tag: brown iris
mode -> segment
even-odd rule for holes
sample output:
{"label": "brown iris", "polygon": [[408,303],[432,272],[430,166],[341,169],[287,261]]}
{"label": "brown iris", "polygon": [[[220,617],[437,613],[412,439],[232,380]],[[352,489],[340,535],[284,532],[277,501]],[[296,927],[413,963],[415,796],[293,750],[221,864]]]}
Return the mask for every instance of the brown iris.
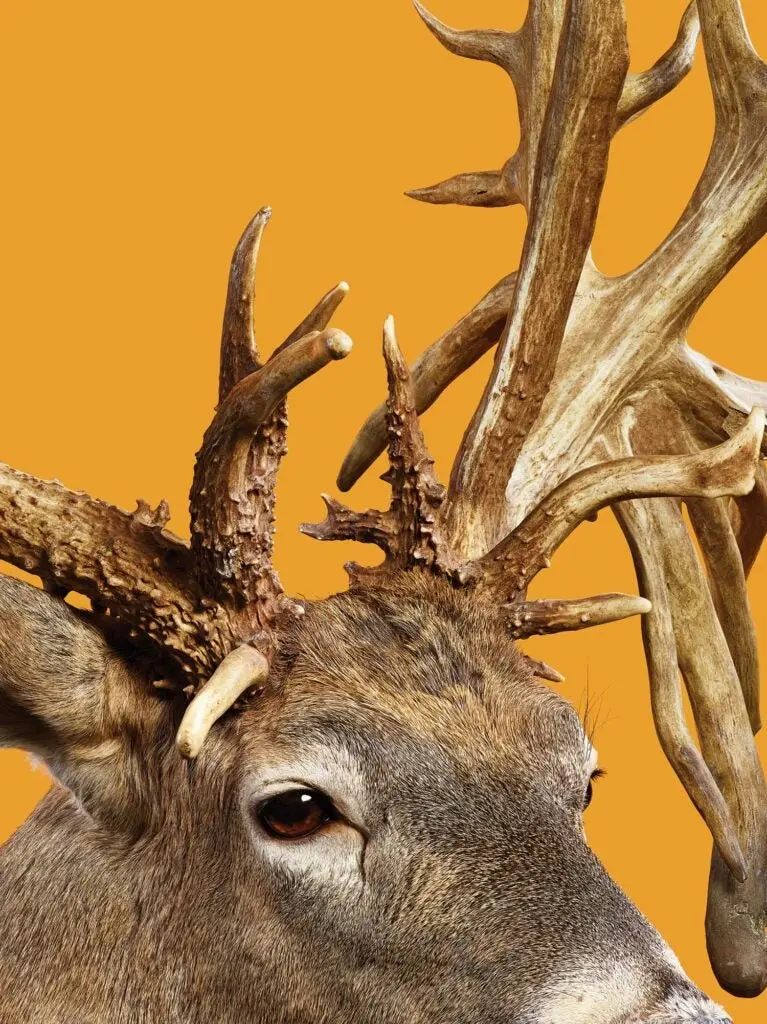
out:
{"label": "brown iris", "polygon": [[257,809],[257,817],[265,831],[272,836],[281,839],[299,839],[313,834],[337,817],[333,804],[324,794],[308,789],[295,789],[274,796],[262,802]]}

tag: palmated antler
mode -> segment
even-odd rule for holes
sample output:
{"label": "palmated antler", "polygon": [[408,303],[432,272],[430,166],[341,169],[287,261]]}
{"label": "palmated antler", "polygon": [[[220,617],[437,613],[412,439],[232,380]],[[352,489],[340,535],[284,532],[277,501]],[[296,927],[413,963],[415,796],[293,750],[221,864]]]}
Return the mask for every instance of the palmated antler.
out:
{"label": "palmated antler", "polygon": [[[745,581],[767,530],[767,477],[757,461],[764,446],[762,409],[767,407],[767,385],[731,373],[688,347],[685,336],[693,315],[720,280],[767,229],[767,69],[749,42],[738,0],[700,0],[686,9],[676,41],[650,70],[629,76],[622,0],[533,0],[519,32],[455,30],[415,4],[432,33],[454,54],[497,64],[509,74],[517,93],[521,132],[518,150],[500,170],[465,173],[409,195],[423,201],[493,207],[521,203],[529,212],[519,271],[498,284],[475,309],[426,351],[413,368],[413,406],[420,413],[461,373],[496,344],[493,372],[459,450],[436,524],[451,580],[504,605],[513,637],[572,629],[642,613],[655,722],[663,748],[716,840],[707,919],[708,950],[720,982],[733,992],[752,995],[767,987],[767,793],[751,734],[760,727],[758,658]],[[667,238],[637,269],[609,279],[595,265],[589,252],[613,134],[676,86],[691,67],[699,34],[703,38],[717,126],[708,162],[686,210]],[[579,522],[612,504],[634,553],[643,601],[628,595],[532,602],[525,598],[530,581]],[[338,485],[346,491],[375,460],[387,443],[381,407],[365,423],[342,466]],[[678,678],[680,667],[689,691],[702,746],[698,751],[686,726]],[[679,513],[674,496],[685,499],[703,566]]]}
{"label": "palmated antler", "polygon": [[265,364],[260,363],[254,333],[255,270],[261,237],[271,214],[267,208],[255,215],[238,244],[232,264],[222,337],[219,406],[198,453],[191,496],[192,539],[191,546],[165,529],[170,515],[165,502],[154,513],[144,501],[132,513],[0,465],[0,558],[39,576],[46,588],[62,595],[72,590],[90,598],[102,624],[118,630],[150,653],[153,672],[170,674],[169,686],[195,691],[213,675],[189,709],[179,740],[186,756],[195,756],[210,725],[242,692],[262,679],[273,651],[273,629],[280,616],[300,614],[301,609],[284,596],[271,562],[275,476],[285,449],[285,397],[296,385],[331,361],[347,356],[352,344],[344,333],[326,326],[349,288],[343,283],[328,293]]}

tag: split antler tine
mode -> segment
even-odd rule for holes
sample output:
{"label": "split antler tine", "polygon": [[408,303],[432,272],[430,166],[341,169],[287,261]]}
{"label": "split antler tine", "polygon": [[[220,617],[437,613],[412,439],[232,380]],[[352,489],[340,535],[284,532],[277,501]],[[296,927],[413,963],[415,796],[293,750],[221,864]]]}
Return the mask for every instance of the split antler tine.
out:
{"label": "split antler tine", "polygon": [[[456,459],[449,488],[448,521],[451,542],[470,558],[488,549],[507,529],[505,493],[515,463],[548,391],[576,289],[588,254],[605,176],[615,114],[628,67],[625,18],[620,0],[579,0],[569,5],[559,46],[559,54],[537,154],[535,181],[518,282],[507,328],[498,350],[494,371]],[[584,48],[591,54],[588,63],[580,58]],[[572,197],[577,184],[579,202],[573,206]]]}
{"label": "split antler tine", "polygon": [[[273,476],[282,451],[272,451],[273,440],[268,433],[270,421],[291,389],[332,361],[344,358],[351,350],[352,340],[340,330],[331,329],[311,333],[274,356],[261,368],[239,382],[222,402],[204,438],[196,463],[191,495],[192,543],[198,576],[208,593],[216,594],[237,606],[245,601],[256,618],[253,631],[269,627],[282,591],[271,569],[270,553],[274,495]],[[254,471],[254,459],[267,459],[268,481]]]}
{"label": "split antler tine", "polygon": [[677,653],[667,588],[663,573],[662,563],[647,506],[640,501],[622,503],[615,512],[631,549],[641,590],[652,604],[652,612],[642,617],[642,630],[649,671],[652,712],[661,747],[695,806],[706,822],[717,846],[734,876],[743,882],[747,874],[747,866],[732,816],[711,772],[694,743],[686,723],[677,664]]}
{"label": "split antler tine", "polygon": [[677,36],[673,44],[652,67],[645,71],[628,76],[619,103],[616,118],[616,127],[621,127],[634,119],[675,88],[689,73],[692,68],[697,44],[700,34],[700,22],[695,0],[686,9],[682,18]]}
{"label": "split antler tine", "polygon": [[372,510],[360,513],[353,511],[326,494],[322,496],[328,515],[322,523],[302,523],[299,531],[316,540],[329,541],[341,541],[350,540],[362,543],[372,543],[378,546],[388,555],[392,555],[395,547],[396,524],[391,513]]}
{"label": "split antler tine", "polygon": [[207,682],[203,685],[187,708],[177,733],[176,744],[180,755],[188,760],[194,760],[199,755],[212,727],[235,703],[246,691],[264,682],[269,675],[269,662],[261,653],[248,645],[241,645],[227,655]]}

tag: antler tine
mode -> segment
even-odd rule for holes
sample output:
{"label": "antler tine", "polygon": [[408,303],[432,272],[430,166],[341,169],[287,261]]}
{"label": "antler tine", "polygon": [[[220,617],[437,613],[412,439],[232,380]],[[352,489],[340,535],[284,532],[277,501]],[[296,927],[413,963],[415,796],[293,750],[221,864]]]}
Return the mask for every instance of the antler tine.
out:
{"label": "antler tine", "polygon": [[628,76],[618,107],[616,121],[620,128],[635,118],[675,88],[691,70],[700,33],[700,22],[695,0],[685,10],[676,39],[672,45],[651,68],[643,72]]}
{"label": "antler tine", "polygon": [[522,653],[523,658],[532,672],[533,675],[541,679],[556,683],[560,683],[565,681],[565,676],[556,669],[544,662]]}
{"label": "antler tine", "polygon": [[326,494],[322,494],[322,498],[327,508],[327,518],[321,523],[303,523],[300,527],[301,532],[314,539],[325,541],[344,541],[349,540],[365,543],[373,543],[383,550],[388,556],[393,556],[395,548],[396,524],[394,516],[389,512],[381,512],[374,510],[363,512],[355,512]]}
{"label": "antler tine", "polygon": [[260,365],[255,336],[254,315],[256,266],[263,233],[272,215],[271,208],[267,206],[258,211],[247,226],[240,239],[234,253],[230,270],[221,344],[219,387],[219,401],[223,400],[237,382],[257,369]]}
{"label": "antler tine", "polygon": [[750,611],[744,568],[733,528],[728,515],[725,499],[694,499],[686,502],[690,517],[708,572],[708,584],[716,612],[729,648],[742,690],[753,732],[757,733],[761,729],[760,710],[760,675],[756,631]]}
{"label": "antler tine", "polygon": [[767,906],[767,791],[739,681],[701,567],[676,503],[660,502],[651,510],[667,585],[680,666],[688,690],[704,758],[718,781],[735,822],[749,873],[745,883],[740,883],[714,853],[710,880],[706,925],[708,952],[717,978],[729,991],[744,995],[755,995],[763,989],[767,971],[767,934],[764,928]]}
{"label": "antler tine", "polygon": [[417,0],[413,0],[416,10],[433,35],[452,53],[472,59],[492,62],[507,71],[514,80],[520,70],[521,44],[519,34],[490,29],[482,30],[457,30],[444,24],[432,14]]}
{"label": "antler tine", "polygon": [[[593,0],[574,0],[568,8],[538,153],[535,186],[517,286],[507,329],[498,350],[495,368],[458,455],[449,487],[448,522],[452,544],[468,556],[479,554],[496,542],[506,529],[505,491],[515,462],[549,387],[572,303],[588,253],[605,176],[615,114],[628,67],[625,20],[620,0],[597,3]],[[579,202],[573,205],[572,196],[577,183]],[[583,49],[591,55],[588,62],[581,59]]]}
{"label": "antler tine", "polygon": [[711,449],[686,456],[632,457],[604,462],[581,471],[554,489],[547,498],[528,515],[526,519],[489,553],[475,562],[480,589],[499,591],[511,600],[523,594],[530,582],[539,571],[548,565],[554,552],[578,525],[606,506],[631,498],[659,496],[682,496],[717,497],[747,493],[753,488],[764,429],[764,411],[755,408],[750,415],[745,426],[731,439]]}
{"label": "antler tine", "polygon": [[222,336],[219,407],[198,452],[190,498],[192,543],[196,575],[205,591],[244,617],[244,628],[269,649],[269,631],[279,613],[293,607],[282,595],[282,589],[271,562],[276,473],[285,450],[287,420],[284,399],[295,386],[333,360],[347,356],[352,342],[342,331],[326,328],[331,317],[349,291],[344,281],[327,293],[262,367],[255,344],[254,313],[256,260],[263,232],[272,212],[266,207],[255,216],[239,240],[232,262]]}
{"label": "antler tine", "polygon": [[265,681],[269,673],[269,662],[262,654],[249,645],[241,645],[229,653],[210,678],[198,692],[187,708],[177,733],[176,742],[180,755],[186,759],[193,760],[198,756],[212,727],[235,703],[246,691]]}
{"label": "antler tine", "polygon": [[[338,329],[311,333],[273,356],[267,364],[238,383],[223,401],[205,435],[197,460],[191,494],[192,542],[199,577],[208,592],[219,595],[235,607],[247,604],[255,617],[254,629],[266,627],[275,610],[270,603],[280,591],[270,565],[273,476],[281,451],[271,451],[270,419],[290,390],[333,360],[343,359],[351,351],[352,341]],[[256,472],[254,463],[260,457],[271,464],[271,474],[265,479]]]}
{"label": "antler tine", "polygon": [[431,186],[405,191],[408,197],[435,205],[448,205],[452,204],[490,208],[503,207],[524,203],[524,193],[519,177],[519,160],[517,154],[507,161],[500,170],[469,172],[462,173]]}
{"label": "antler tine", "polygon": [[723,858],[735,877],[742,881],[747,877],[747,866],[732,816],[711,772],[694,743],[687,727],[681,693],[677,663],[677,652],[668,594],[662,564],[646,502],[625,502],[615,508],[616,515],[631,549],[641,590],[652,604],[652,612],[642,617],[642,631],[649,671],[652,712],[661,747],[695,806],[705,821]]}
{"label": "antler tine", "polygon": [[436,568],[449,573],[456,567],[443,541],[439,513],[446,493],[433,472],[433,461],[428,453],[418,419],[412,378],[397,341],[393,317],[387,317],[383,334],[383,352],[387,370],[388,392],[386,423],[390,467],[384,478],[392,487],[391,509],[384,513],[373,511],[357,513],[325,496],[328,513],[326,521],[320,524],[303,524],[301,531],[318,540],[355,540],[375,543],[386,552],[384,565],[363,571],[353,563],[347,566],[353,585],[362,579],[399,568]]}
{"label": "antler tine", "polygon": [[349,286],[347,282],[342,281],[324,295],[317,304],[304,319],[275,351],[272,355],[275,355],[312,332],[324,330],[328,325],[332,317],[348,294]]}
{"label": "antler tine", "polygon": [[615,593],[575,599],[551,599],[511,603],[503,606],[507,611],[510,635],[515,639],[522,639],[537,635],[544,635],[577,630],[614,622],[637,615],[647,614],[651,609],[651,603],[646,598],[626,594]]}
{"label": "antler tine", "polygon": [[677,284],[666,315],[672,322],[686,324],[724,275],[767,230],[767,138],[763,132],[767,113],[767,67],[755,52],[748,37],[739,0],[698,0],[701,30],[714,101],[716,128],[708,162],[687,208],[666,240],[635,273],[638,287],[652,288],[652,282],[665,279],[671,267]]}
{"label": "antler tine", "polygon": [[440,562],[444,553],[437,518],[446,493],[433,472],[433,462],[427,450],[417,414],[411,375],[396,338],[394,318],[390,316],[385,321],[383,335],[383,352],[387,370],[389,396],[387,417],[390,468],[385,477],[391,484],[393,497],[391,511],[398,523],[397,533],[401,543],[400,562],[404,567],[412,564],[427,567]]}
{"label": "antler tine", "polygon": [[[427,348],[410,369],[416,413],[422,414],[453,381],[498,342],[506,321],[517,277],[516,272],[504,278],[467,314],[437,341]],[[388,441],[387,423],[387,403],[382,403],[368,418],[355,439],[339,472],[338,485],[341,491],[348,491],[386,448]]]}

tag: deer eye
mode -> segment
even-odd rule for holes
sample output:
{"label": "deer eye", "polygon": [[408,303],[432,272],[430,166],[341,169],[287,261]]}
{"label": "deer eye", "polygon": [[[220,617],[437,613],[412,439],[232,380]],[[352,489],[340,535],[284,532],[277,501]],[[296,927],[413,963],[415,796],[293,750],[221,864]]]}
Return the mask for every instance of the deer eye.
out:
{"label": "deer eye", "polygon": [[256,810],[256,816],[264,830],[273,837],[281,839],[299,839],[311,835],[338,818],[338,814],[330,799],[318,791],[305,789],[295,789],[278,794],[263,801]]}
{"label": "deer eye", "polygon": [[603,769],[597,769],[592,774],[588,783],[584,801],[584,810],[586,810],[591,804],[593,797],[593,790],[595,782],[606,774]]}

